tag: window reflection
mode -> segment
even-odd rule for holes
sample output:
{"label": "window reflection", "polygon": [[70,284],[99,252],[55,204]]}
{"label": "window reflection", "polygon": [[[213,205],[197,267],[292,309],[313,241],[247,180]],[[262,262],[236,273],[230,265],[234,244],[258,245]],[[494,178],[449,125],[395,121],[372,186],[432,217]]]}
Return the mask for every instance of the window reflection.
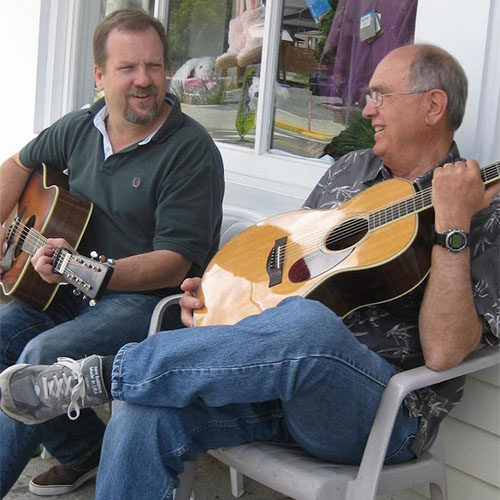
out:
{"label": "window reflection", "polygon": [[319,157],[326,153],[337,157],[349,150],[370,147],[373,142],[373,131],[369,123],[361,117],[366,87],[373,71],[380,60],[392,49],[413,41],[417,0],[387,0],[380,2],[369,0],[284,0],[279,69],[276,85],[274,129],[272,139],[273,148],[302,156]]}
{"label": "window reflection", "polygon": [[167,76],[169,80],[169,90],[179,98],[184,112],[196,119],[206,127],[214,139],[223,142],[236,143],[250,147],[254,145],[256,106],[252,105],[252,89],[255,89],[261,58],[264,22],[264,2],[256,0],[173,0],[169,2],[168,25],[169,53],[169,65]]}

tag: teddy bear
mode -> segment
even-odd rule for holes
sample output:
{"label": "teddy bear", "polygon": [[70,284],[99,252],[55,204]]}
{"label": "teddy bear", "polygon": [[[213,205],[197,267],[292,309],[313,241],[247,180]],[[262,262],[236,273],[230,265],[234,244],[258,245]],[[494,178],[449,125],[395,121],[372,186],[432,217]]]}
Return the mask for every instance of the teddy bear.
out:
{"label": "teddy bear", "polygon": [[211,86],[215,86],[216,82],[216,61],[214,57],[204,57],[192,58],[187,61],[176,71],[171,80],[170,85],[170,90],[182,88],[187,91],[204,86],[210,89]]}
{"label": "teddy bear", "polygon": [[216,59],[217,69],[223,69],[238,66],[242,68],[260,61],[263,40],[265,7],[264,6],[256,7],[249,5],[249,7],[230,21],[228,35],[228,50]]}

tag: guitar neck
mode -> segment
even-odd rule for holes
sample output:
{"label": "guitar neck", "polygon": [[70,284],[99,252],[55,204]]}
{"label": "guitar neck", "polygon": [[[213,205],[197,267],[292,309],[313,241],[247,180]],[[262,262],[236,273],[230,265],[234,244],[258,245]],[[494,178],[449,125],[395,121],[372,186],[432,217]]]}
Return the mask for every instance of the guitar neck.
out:
{"label": "guitar neck", "polygon": [[22,234],[21,239],[23,239],[22,250],[26,252],[31,255],[34,255],[38,249],[47,244],[47,240],[44,236],[34,229],[25,227],[22,230]]}
{"label": "guitar neck", "polygon": [[[426,210],[432,207],[432,189],[430,187],[417,192],[414,196],[383,208],[370,214],[368,222],[369,228],[372,230],[400,219]],[[495,162],[481,169],[481,177],[485,186],[500,179],[500,162]]]}

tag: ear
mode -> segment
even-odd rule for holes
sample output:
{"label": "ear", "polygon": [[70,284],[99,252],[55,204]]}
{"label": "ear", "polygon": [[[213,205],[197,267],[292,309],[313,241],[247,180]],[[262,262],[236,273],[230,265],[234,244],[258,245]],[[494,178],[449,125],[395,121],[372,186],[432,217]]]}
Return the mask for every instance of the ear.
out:
{"label": "ear", "polygon": [[96,86],[96,90],[99,91],[103,90],[103,81],[102,83],[103,76],[103,72],[101,68],[97,65],[94,65],[93,70],[94,77]]}
{"label": "ear", "polygon": [[448,97],[446,92],[440,89],[432,89],[427,92],[425,104],[426,106],[426,112],[425,119],[427,125],[435,125],[444,119],[445,121],[447,117]]}

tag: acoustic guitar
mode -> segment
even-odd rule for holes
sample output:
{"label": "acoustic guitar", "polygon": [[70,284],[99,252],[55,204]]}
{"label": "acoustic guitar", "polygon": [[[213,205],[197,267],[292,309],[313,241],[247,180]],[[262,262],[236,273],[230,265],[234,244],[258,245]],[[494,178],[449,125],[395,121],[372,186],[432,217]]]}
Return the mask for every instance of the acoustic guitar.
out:
{"label": "acoustic guitar", "polygon": [[[18,202],[17,214],[7,221],[6,248],[1,264],[3,272],[0,283],[5,295],[19,298],[44,311],[50,304],[60,285],[46,283],[31,265],[31,257],[38,249],[46,244],[48,238],[63,238],[74,248],[78,247],[92,213],[92,204],[71,195],[68,188],[66,176],[43,165],[33,172]],[[95,303],[102,295],[113,272],[112,261],[103,257],[91,259],[72,252],[64,248],[55,249],[52,266],[53,271],[64,276],[68,282],[75,287],[75,294],[82,293]]]}
{"label": "acoustic guitar", "polygon": [[[361,307],[393,300],[411,291],[423,281],[430,271],[431,255],[431,237],[434,218],[431,187],[417,191],[412,183],[404,179],[390,179],[367,189],[336,209],[298,210],[271,217],[245,230],[222,247],[209,264],[201,280],[199,297],[205,306],[194,313],[195,325],[233,324],[244,318],[276,305],[287,296],[297,295],[319,300],[342,317]],[[483,168],[480,175],[486,185],[500,179],[500,161]]]}

